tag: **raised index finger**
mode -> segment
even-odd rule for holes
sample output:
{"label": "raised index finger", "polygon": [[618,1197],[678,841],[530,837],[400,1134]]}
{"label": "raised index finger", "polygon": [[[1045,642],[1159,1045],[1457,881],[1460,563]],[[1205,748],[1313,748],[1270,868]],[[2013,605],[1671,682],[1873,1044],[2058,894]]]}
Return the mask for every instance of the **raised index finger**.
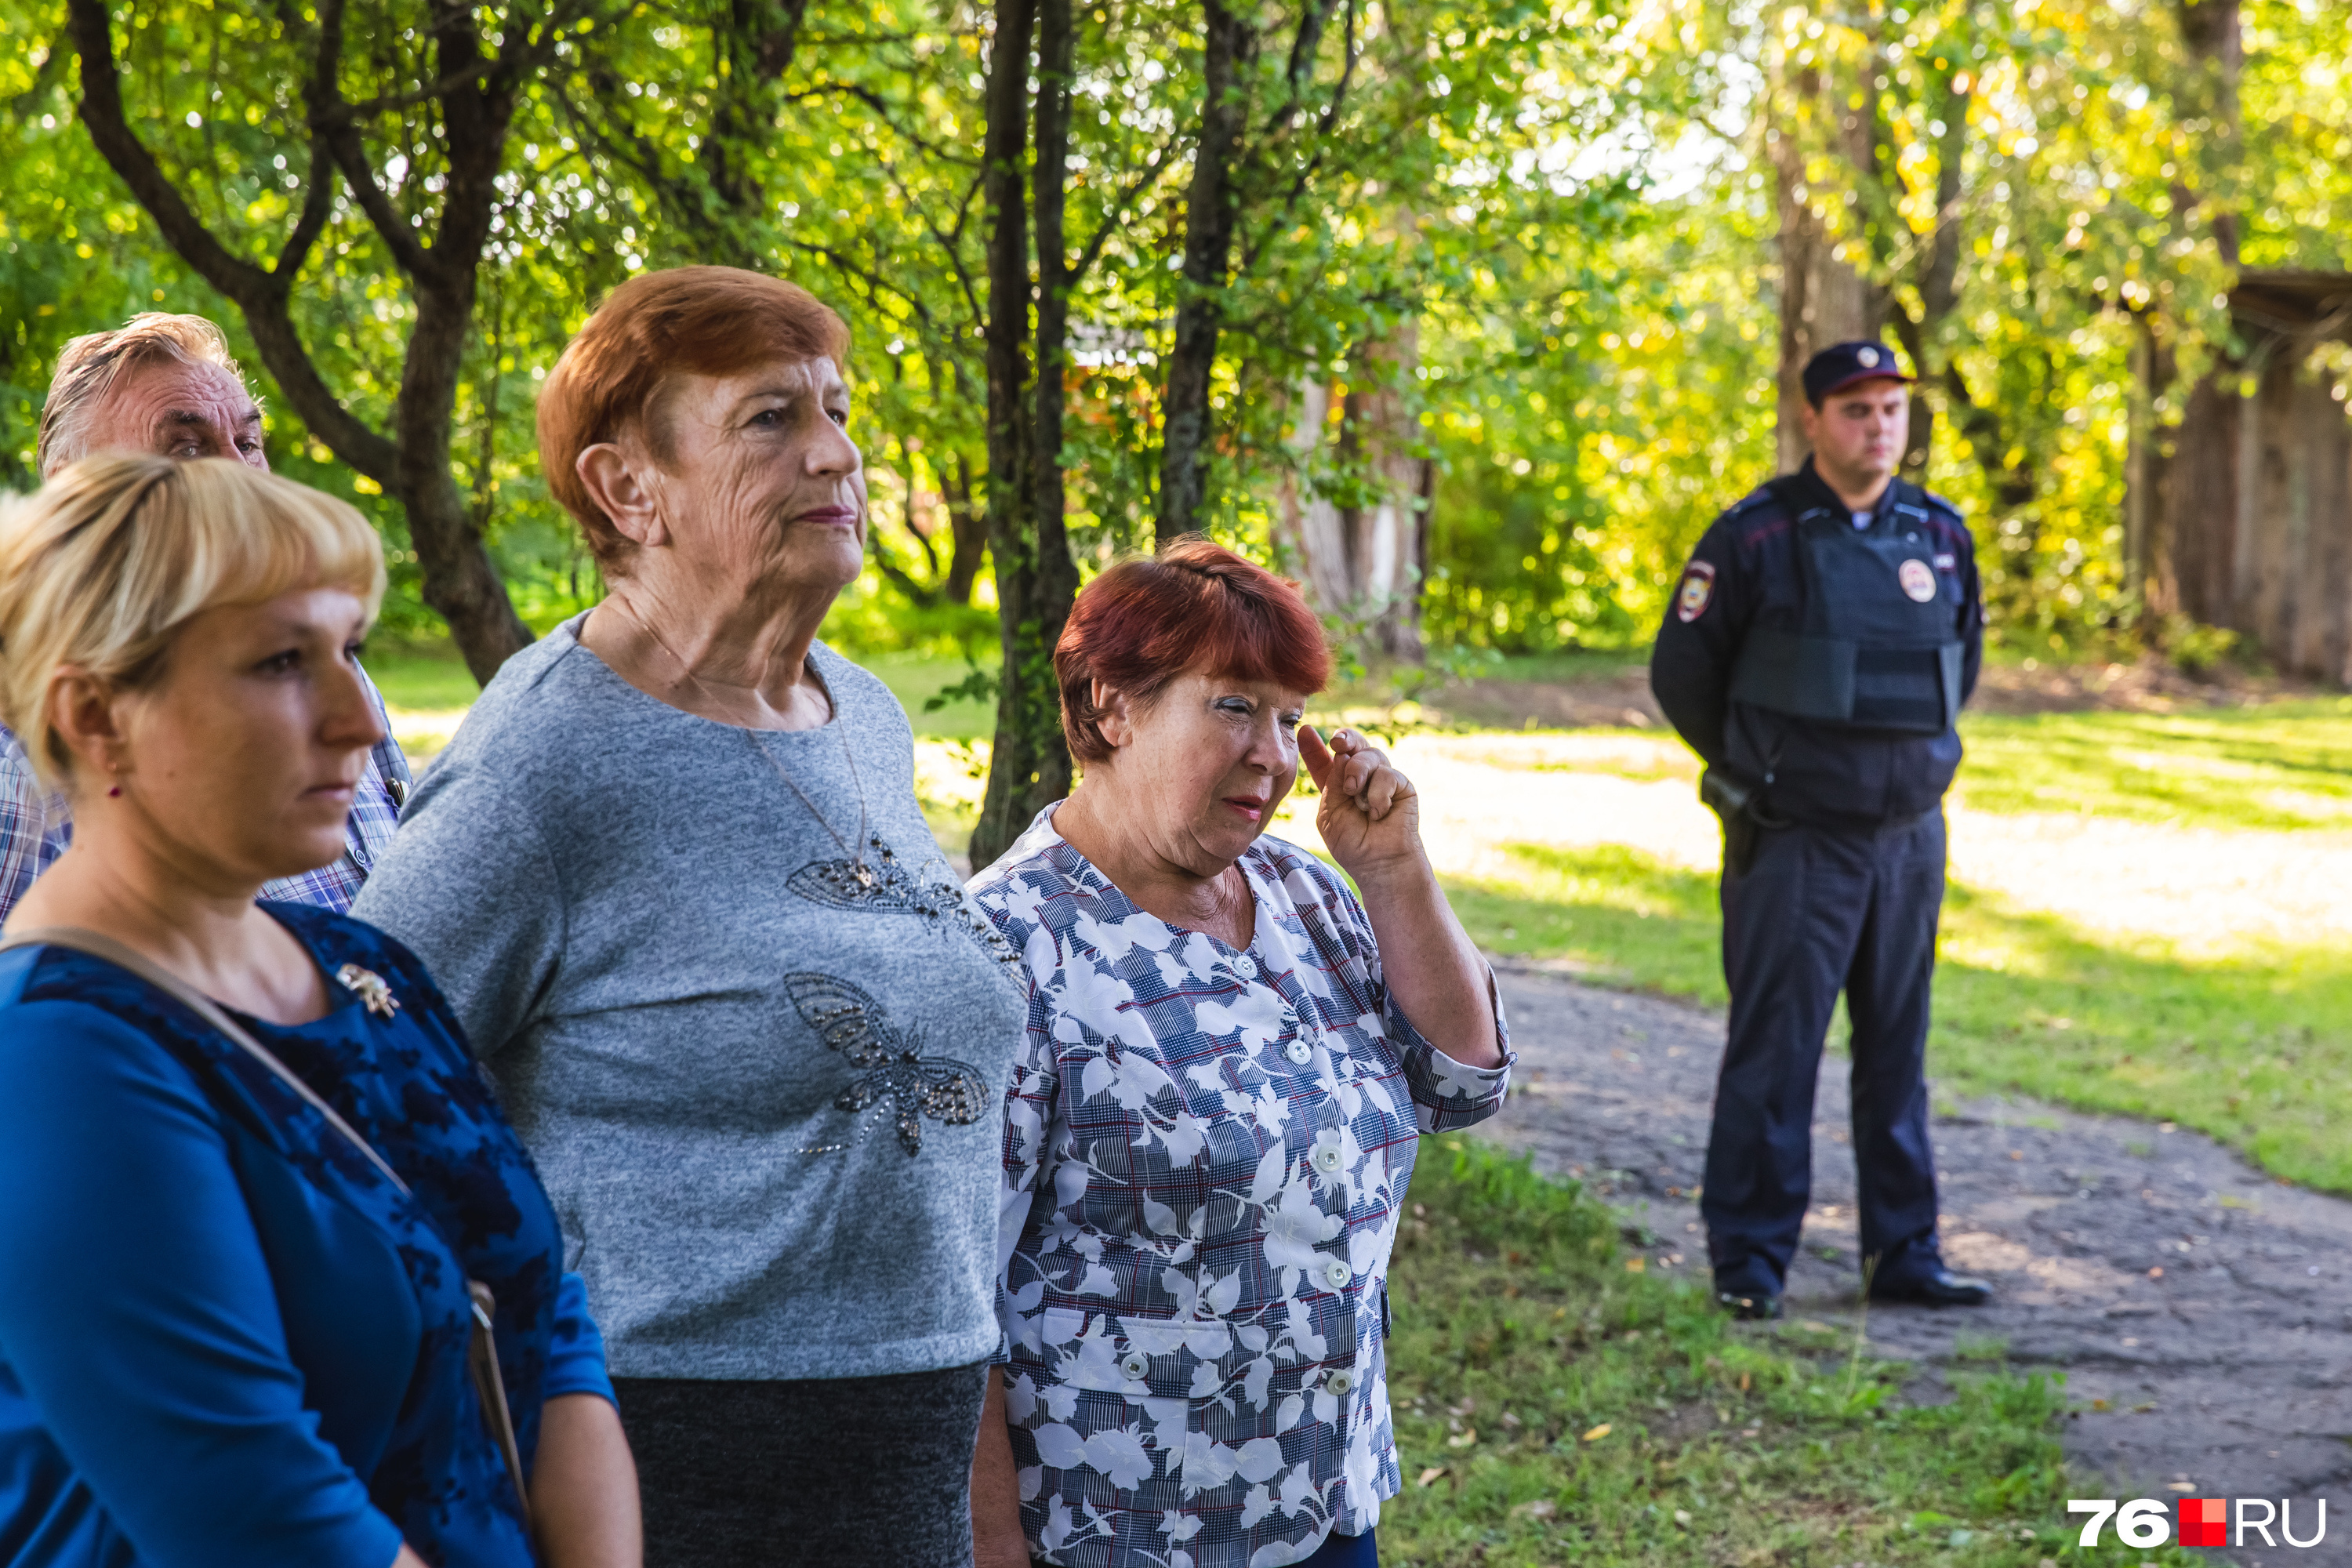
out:
{"label": "raised index finger", "polygon": [[1319,734],[1312,726],[1302,724],[1297,732],[1299,754],[1318,791],[1326,787],[1333,770],[1335,757]]}

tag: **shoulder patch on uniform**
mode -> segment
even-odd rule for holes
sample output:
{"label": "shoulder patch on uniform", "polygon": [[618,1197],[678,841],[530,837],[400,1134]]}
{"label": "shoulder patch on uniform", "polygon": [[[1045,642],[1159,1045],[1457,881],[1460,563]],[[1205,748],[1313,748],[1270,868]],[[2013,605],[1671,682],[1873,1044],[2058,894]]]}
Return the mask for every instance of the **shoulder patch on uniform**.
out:
{"label": "shoulder patch on uniform", "polygon": [[1685,624],[1694,622],[1704,614],[1711,602],[1716,575],[1716,566],[1711,563],[1695,559],[1686,565],[1675,594],[1675,615]]}

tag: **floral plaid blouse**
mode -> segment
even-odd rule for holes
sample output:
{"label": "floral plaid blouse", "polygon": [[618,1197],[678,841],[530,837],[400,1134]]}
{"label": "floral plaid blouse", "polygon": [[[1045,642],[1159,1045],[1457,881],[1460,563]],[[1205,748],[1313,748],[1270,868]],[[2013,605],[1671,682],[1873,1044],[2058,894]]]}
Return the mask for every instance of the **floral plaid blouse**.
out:
{"label": "floral plaid blouse", "polygon": [[1433,1048],[1388,996],[1370,922],[1345,882],[1308,852],[1263,837],[1238,862],[1256,900],[1255,937],[1245,952],[1141,911],[1053,829],[1049,806],[1006,855],[970,885],[980,909],[1024,955],[1030,1016],[1008,1090],[1000,1243],[1008,1415],[1028,1538],[1048,1562],[1076,1568],[1265,1568],[1309,1556],[1330,1532],[1363,1534],[1401,1485],[1384,1377],[1385,1273],[1420,1134],[1477,1123],[1503,1103],[1510,1065],[1468,1068]]}

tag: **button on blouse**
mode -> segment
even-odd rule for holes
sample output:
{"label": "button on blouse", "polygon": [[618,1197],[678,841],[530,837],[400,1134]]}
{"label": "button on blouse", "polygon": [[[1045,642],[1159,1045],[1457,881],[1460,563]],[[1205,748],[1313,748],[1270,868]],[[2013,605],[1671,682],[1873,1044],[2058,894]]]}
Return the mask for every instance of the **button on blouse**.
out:
{"label": "button on blouse", "polygon": [[1381,1326],[1385,1272],[1420,1134],[1476,1123],[1501,1106],[1510,1061],[1473,1068],[1434,1049],[1389,996],[1369,920],[1343,881],[1309,853],[1262,837],[1238,862],[1255,900],[1256,931],[1246,952],[1142,912],[1053,829],[1049,806],[1007,855],[971,883],[977,904],[1024,956],[1030,1017],[1008,1095],[1001,1245],[1007,1407],[1027,1534],[1050,1562],[1072,1568],[1235,1568],[1305,1556],[1329,1533],[1363,1534],[1401,1485],[1387,1399]]}

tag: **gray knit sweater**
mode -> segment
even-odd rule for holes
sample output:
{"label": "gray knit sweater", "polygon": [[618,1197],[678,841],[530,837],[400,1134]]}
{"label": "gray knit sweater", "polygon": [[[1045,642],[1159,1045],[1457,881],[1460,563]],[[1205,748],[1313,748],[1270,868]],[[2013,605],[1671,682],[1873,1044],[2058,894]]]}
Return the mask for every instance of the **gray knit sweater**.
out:
{"label": "gray knit sweater", "polygon": [[[578,642],[576,619],[507,662],[421,786],[353,910],[415,949],[444,986],[538,1163],[618,1375],[740,1380],[828,1378],[925,1372],[983,1360],[998,1342],[993,1297],[1003,1085],[1027,1013],[1015,955],[970,911],[913,799],[911,731],[901,707],[877,679],[819,645],[809,657],[835,700],[833,721],[810,731],[750,731],[686,714],[631,687]],[[835,837],[856,838],[861,782],[868,818],[863,870]],[[788,786],[761,749],[797,784],[833,831]]]}

